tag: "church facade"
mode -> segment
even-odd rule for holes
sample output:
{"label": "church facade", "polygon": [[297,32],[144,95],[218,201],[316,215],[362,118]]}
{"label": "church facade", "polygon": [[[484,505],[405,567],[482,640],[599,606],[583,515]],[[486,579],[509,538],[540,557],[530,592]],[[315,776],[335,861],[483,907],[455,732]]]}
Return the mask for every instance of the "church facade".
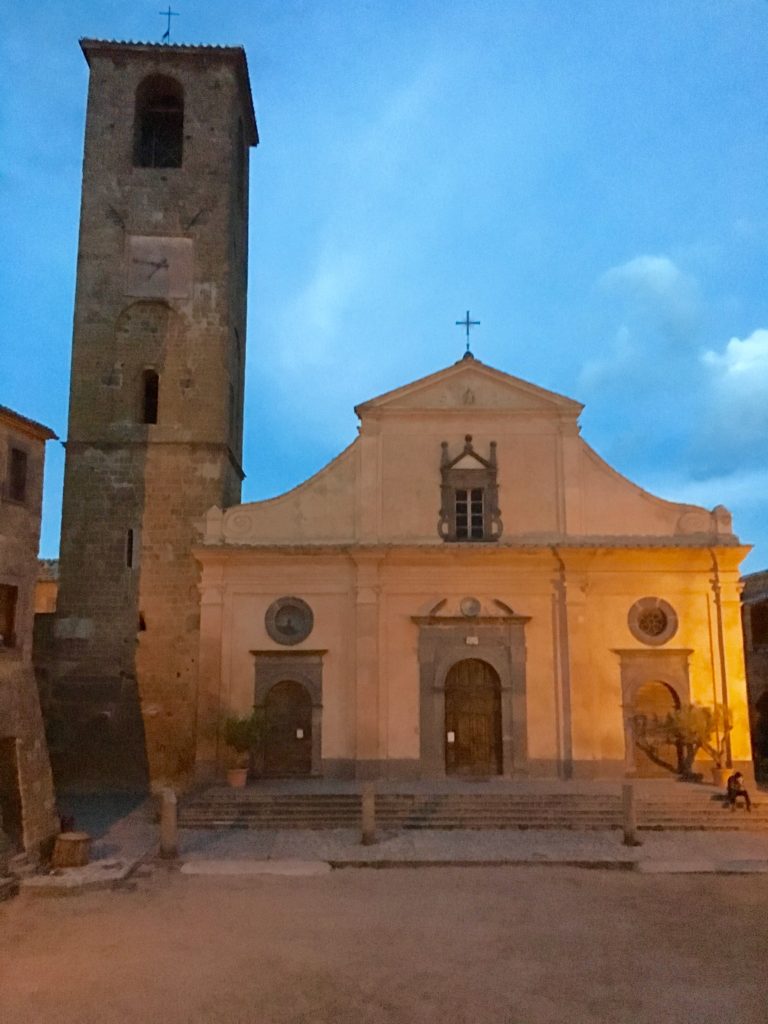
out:
{"label": "church facade", "polygon": [[659,766],[635,743],[637,715],[665,712],[686,703],[727,706],[734,722],[729,757],[744,770],[751,759],[739,615],[739,563],[747,551],[733,534],[729,512],[668,502],[648,494],[612,470],[579,436],[580,404],[517,379],[467,356],[451,367],[358,406],[359,438],[316,476],[276,499],[208,511],[203,542],[194,551],[203,573],[196,771],[203,778],[219,775],[228,758],[214,728],[221,715],[259,709],[265,718],[265,740],[254,765],[257,774],[366,778],[440,778],[446,776],[610,777],[658,774]]}
{"label": "church facade", "polygon": [[245,54],[241,48],[136,44],[86,40],[80,42],[90,69],[57,611],[35,654],[57,781],[139,786],[184,785],[220,775],[229,760],[218,729],[224,715],[263,711],[267,735],[252,764],[254,774],[353,778],[535,775],[556,777],[646,774],[658,767],[638,747],[633,730],[638,715],[664,712],[689,701],[728,708],[733,718],[728,761],[746,768],[750,758],[739,614],[738,566],[746,551],[733,534],[729,513],[661,501],[613,472],[579,437],[580,405],[466,357],[451,367],[359,406],[360,437],[333,462],[301,486],[270,501],[240,505],[246,308],[249,151],[258,141]]}

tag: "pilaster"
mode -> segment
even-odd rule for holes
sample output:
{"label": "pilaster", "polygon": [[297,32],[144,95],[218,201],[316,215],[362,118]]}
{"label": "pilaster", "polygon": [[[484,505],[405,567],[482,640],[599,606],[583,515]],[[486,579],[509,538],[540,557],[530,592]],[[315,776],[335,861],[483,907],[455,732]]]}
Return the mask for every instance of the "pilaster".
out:
{"label": "pilaster", "polygon": [[355,741],[356,773],[358,777],[371,777],[377,775],[381,766],[379,762],[383,756],[379,742],[380,669],[379,661],[380,577],[379,572],[382,556],[375,554],[354,554],[356,570],[355,591]]}

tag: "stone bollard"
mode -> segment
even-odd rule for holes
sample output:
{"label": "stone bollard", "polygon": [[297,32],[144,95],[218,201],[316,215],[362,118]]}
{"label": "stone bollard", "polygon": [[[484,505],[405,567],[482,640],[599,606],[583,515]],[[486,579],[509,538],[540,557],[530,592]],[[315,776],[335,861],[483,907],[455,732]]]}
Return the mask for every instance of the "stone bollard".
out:
{"label": "stone bollard", "polygon": [[635,847],[642,845],[641,841],[637,838],[637,826],[635,796],[635,788],[633,782],[627,782],[622,784],[623,845]]}
{"label": "stone bollard", "polygon": [[362,787],[361,801],[362,813],[361,829],[362,835],[361,839],[362,845],[373,845],[376,841],[375,802],[375,787],[373,783],[364,783]]}
{"label": "stone bollard", "polygon": [[165,787],[161,793],[160,840],[160,856],[165,859],[172,859],[177,857],[178,851],[177,796],[171,788]]}

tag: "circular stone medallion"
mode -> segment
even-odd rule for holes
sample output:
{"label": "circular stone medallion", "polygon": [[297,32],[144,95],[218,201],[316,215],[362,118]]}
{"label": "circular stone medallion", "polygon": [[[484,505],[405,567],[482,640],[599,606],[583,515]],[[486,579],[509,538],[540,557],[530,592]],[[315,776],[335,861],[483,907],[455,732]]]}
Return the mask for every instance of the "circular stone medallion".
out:
{"label": "circular stone medallion", "polygon": [[479,615],[481,608],[480,601],[474,597],[464,597],[460,602],[460,609],[462,614],[466,617],[473,618]]}
{"label": "circular stone medallion", "polygon": [[673,607],[663,599],[656,597],[646,597],[635,602],[630,609],[628,615],[628,626],[634,637],[646,645],[659,646],[665,643],[676,634],[678,626],[678,619]]}
{"label": "circular stone medallion", "polygon": [[312,630],[314,621],[312,610],[308,604],[300,598],[289,596],[278,599],[271,604],[265,615],[265,626],[269,635],[275,642],[285,645],[292,645],[300,642],[307,638]]}

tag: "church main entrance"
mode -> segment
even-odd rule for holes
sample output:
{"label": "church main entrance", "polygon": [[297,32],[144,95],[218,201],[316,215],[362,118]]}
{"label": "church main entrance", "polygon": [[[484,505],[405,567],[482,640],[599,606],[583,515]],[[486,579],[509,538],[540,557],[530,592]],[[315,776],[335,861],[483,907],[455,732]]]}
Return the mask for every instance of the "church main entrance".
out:
{"label": "church main entrance", "polygon": [[447,774],[462,776],[486,776],[502,774],[501,690],[499,676],[490,665],[480,659],[466,659],[455,664],[448,673],[445,685],[445,761]]}
{"label": "church main entrance", "polygon": [[310,775],[312,767],[312,705],[309,693],[299,682],[283,681],[272,686],[268,692],[264,703],[265,723],[264,752],[264,774],[272,777],[301,776]]}

